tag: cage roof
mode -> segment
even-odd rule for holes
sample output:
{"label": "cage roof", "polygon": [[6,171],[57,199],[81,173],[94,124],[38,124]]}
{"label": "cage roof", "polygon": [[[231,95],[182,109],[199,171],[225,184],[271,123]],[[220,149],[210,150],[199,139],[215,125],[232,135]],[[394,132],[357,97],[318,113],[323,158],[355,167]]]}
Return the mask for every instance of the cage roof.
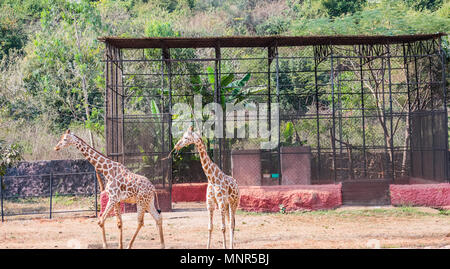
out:
{"label": "cage roof", "polygon": [[218,37],[199,37],[195,38],[191,37],[151,37],[129,38],[109,36],[97,38],[100,41],[118,48],[142,49],[143,48],[203,48],[226,47],[245,47],[298,46],[327,45],[364,45],[385,44],[406,43],[424,40],[436,39],[447,34],[443,33],[437,33],[434,34],[398,35],[394,36],[378,35],[367,36],[369,35],[323,36],[240,36]]}

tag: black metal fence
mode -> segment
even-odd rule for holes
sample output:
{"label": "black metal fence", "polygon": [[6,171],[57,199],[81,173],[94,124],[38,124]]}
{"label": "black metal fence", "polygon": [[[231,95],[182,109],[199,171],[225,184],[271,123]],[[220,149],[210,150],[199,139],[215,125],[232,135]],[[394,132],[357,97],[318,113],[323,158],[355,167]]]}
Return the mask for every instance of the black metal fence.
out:
{"label": "black metal fence", "polygon": [[[98,183],[95,172],[81,172],[79,173],[57,173],[30,175],[10,176],[0,177],[0,187],[1,211],[2,223],[6,217],[32,215],[37,215],[48,216],[51,220],[54,214],[71,213],[82,213],[93,212],[97,217],[98,209]],[[81,206],[85,208],[76,208],[70,211],[69,209],[74,202],[73,199],[81,197],[88,198],[89,204]],[[88,177],[93,179],[85,182],[84,186],[80,186],[75,189],[71,187],[71,182],[78,181],[81,176]],[[60,206],[58,200],[62,198],[67,198]]]}
{"label": "black metal fence", "polygon": [[[395,37],[320,37],[190,38],[144,38],[140,39],[102,38],[105,43],[105,126],[107,155],[134,168],[162,186],[170,188],[172,182],[205,181],[200,172],[191,173],[200,169],[192,148],[170,158],[165,159],[178,137],[172,135],[173,127],[184,122],[172,110],[175,103],[185,103],[193,107],[195,96],[202,96],[202,107],[212,102],[220,104],[225,111],[224,101],[258,104],[257,115],[265,119],[270,138],[276,138],[276,147],[261,151],[261,174],[271,175],[272,181],[284,185],[282,163],[283,155],[296,153],[283,153],[283,148],[304,146],[310,149],[311,182],[316,183],[335,182],[358,179],[395,179],[414,176],[440,181],[448,181],[448,126],[445,58],[439,34]],[[206,143],[211,157],[228,174],[233,174],[232,153],[237,151],[258,150],[263,139],[251,137],[241,138],[209,138]],[[274,103],[278,104],[279,121],[274,124],[267,118]],[[241,118],[235,118],[234,122],[245,121],[245,128],[252,124],[250,108],[246,106],[246,115]],[[195,123],[190,117],[184,120]]]}

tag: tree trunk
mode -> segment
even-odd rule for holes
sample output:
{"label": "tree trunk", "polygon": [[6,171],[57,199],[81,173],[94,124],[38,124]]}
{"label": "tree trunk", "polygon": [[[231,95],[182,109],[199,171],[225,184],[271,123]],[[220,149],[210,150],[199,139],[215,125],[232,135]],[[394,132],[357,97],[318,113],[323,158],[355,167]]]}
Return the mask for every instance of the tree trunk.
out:
{"label": "tree trunk", "polygon": [[409,128],[409,114],[406,118],[405,138],[404,141],[404,149],[402,157],[402,175],[405,176],[407,172],[406,169],[407,162],[407,158],[408,146],[410,137]]}
{"label": "tree trunk", "polygon": [[[88,96],[88,91],[87,87],[86,76],[81,69],[80,67],[80,74],[82,82],[81,84],[84,98],[84,101],[83,99],[85,109],[86,121],[90,121],[90,112]],[[82,53],[79,34],[78,31],[77,23],[77,19],[75,17],[74,19],[75,34],[76,40],[76,44],[78,49],[78,53]],[[96,175],[99,185],[100,191],[104,191],[104,185],[98,172],[96,170]],[[88,129],[90,144],[91,147],[95,148],[94,139],[93,135],[92,130]],[[78,64],[74,60],[75,65]]]}

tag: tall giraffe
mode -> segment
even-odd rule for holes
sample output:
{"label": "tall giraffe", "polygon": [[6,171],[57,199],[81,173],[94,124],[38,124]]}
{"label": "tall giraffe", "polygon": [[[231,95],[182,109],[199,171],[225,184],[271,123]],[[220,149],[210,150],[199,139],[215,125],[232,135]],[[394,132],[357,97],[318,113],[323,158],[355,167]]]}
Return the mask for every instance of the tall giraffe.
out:
{"label": "tall giraffe", "polygon": [[200,155],[201,164],[208,179],[207,194],[206,201],[209,214],[209,222],[208,229],[209,233],[208,237],[207,248],[210,248],[212,229],[213,231],[213,213],[216,207],[216,205],[221,213],[222,219],[223,247],[226,248],[226,223],[225,218],[229,216],[230,242],[230,247],[233,248],[235,224],[235,213],[238,206],[240,197],[237,183],[235,179],[227,175],[214,163],[211,160],[207,153],[206,148],[201,136],[195,132],[194,133],[192,126],[183,134],[181,139],[176,144],[174,149],[179,150],[194,143]]}
{"label": "tall giraffe", "polygon": [[138,226],[132,238],[129,243],[128,248],[131,248],[134,241],[139,231],[144,224],[144,215],[146,211],[150,213],[155,220],[159,230],[161,248],[165,248],[164,241],[162,223],[162,217],[159,210],[155,209],[154,198],[157,198],[156,189],[146,177],[132,173],[123,165],[110,159],[90,146],[80,138],[67,130],[61,137],[59,142],[54,149],[56,151],[73,144],[97,170],[104,175],[106,183],[105,190],[108,194],[109,199],[106,207],[103,213],[99,218],[98,224],[102,230],[103,247],[107,249],[107,246],[104,223],[109,213],[113,208],[117,219],[117,224],[119,231],[119,248],[123,248],[122,241],[122,222],[120,206],[120,202],[137,203]]}

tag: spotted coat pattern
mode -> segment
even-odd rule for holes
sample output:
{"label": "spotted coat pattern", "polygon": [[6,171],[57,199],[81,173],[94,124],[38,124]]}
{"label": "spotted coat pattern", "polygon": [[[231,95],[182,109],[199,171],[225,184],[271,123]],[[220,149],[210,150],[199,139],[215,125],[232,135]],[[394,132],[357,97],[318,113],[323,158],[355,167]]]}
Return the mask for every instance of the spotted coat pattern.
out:
{"label": "spotted coat pattern", "polygon": [[131,248],[134,241],[139,231],[144,224],[144,216],[145,212],[149,212],[155,220],[159,231],[161,243],[161,247],[164,248],[164,242],[162,226],[162,216],[155,207],[154,202],[155,196],[157,200],[156,190],[152,183],[145,177],[131,172],[123,164],[114,161],[110,159],[90,146],[80,138],[70,132],[68,129],[62,136],[61,139],[54,149],[57,151],[64,147],[71,145],[75,146],[95,168],[98,173],[102,173],[105,177],[106,183],[105,191],[107,192],[109,199],[103,214],[99,218],[98,225],[102,228],[103,243],[103,247],[107,249],[107,246],[104,223],[110,211],[114,209],[117,220],[117,224],[119,231],[119,248],[123,248],[122,241],[122,223],[120,207],[120,202],[132,203],[136,203],[137,207],[138,222],[138,226],[127,248]]}
{"label": "spotted coat pattern", "polygon": [[200,135],[192,130],[191,126],[184,134],[182,138],[176,144],[174,149],[178,150],[191,144],[195,144],[197,150],[200,156],[200,160],[205,174],[208,180],[206,203],[209,214],[209,223],[208,227],[209,233],[207,245],[207,248],[210,248],[211,240],[211,236],[213,228],[213,213],[216,207],[221,212],[222,224],[221,228],[223,233],[223,247],[226,248],[226,237],[225,233],[226,229],[226,225],[225,218],[228,218],[228,222],[230,231],[230,247],[233,248],[235,224],[235,213],[238,206],[240,198],[239,189],[236,180],[232,177],[224,173],[210,158],[207,153],[205,145]]}

